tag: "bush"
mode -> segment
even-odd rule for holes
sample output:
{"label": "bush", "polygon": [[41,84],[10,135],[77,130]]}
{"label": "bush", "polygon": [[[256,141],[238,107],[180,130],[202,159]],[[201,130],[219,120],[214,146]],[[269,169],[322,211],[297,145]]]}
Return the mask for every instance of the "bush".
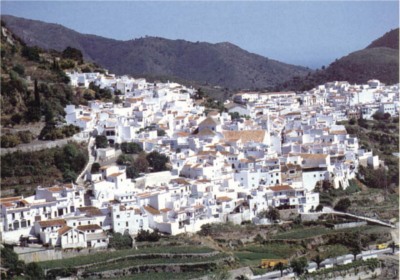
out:
{"label": "bush", "polygon": [[92,165],[91,169],[91,173],[98,173],[100,171],[100,167],[101,167],[99,163],[98,162],[94,162]]}
{"label": "bush", "polygon": [[130,154],[138,154],[138,153],[143,151],[142,147],[139,144],[135,143],[130,143],[125,142],[121,143],[120,147],[123,153]]}
{"label": "bush", "polygon": [[98,135],[100,136],[96,136],[95,141],[96,147],[99,148],[107,148],[109,145],[107,137],[102,135]]}
{"label": "bush", "polygon": [[40,61],[39,49],[36,47],[23,46],[21,55],[28,59],[34,61]]}
{"label": "bush", "polygon": [[157,229],[152,232],[151,232],[148,230],[140,230],[135,238],[136,241],[138,242],[142,242],[146,241],[151,242],[157,242],[162,237]]}
{"label": "bush", "polygon": [[148,162],[150,167],[152,168],[153,172],[156,172],[168,170],[167,163],[169,162],[169,158],[165,155],[158,153],[160,152],[154,151],[145,156]]}
{"label": "bush", "polygon": [[14,71],[20,75],[18,76],[24,76],[25,74],[25,69],[23,65],[17,64],[11,69]]}
{"label": "bush", "polygon": [[81,51],[75,48],[69,47],[67,47],[62,53],[62,57],[66,59],[70,59],[78,61],[78,63],[82,63],[83,61],[83,56]]}
{"label": "bush", "polygon": [[11,134],[8,134],[1,136],[1,147],[4,148],[11,148],[15,147],[21,143],[20,138],[16,135]]}
{"label": "bush", "polygon": [[109,246],[109,247],[117,249],[117,250],[124,249],[132,248],[132,241],[133,241],[130,235],[129,234],[125,234],[123,235],[120,233],[114,233],[110,239]]}
{"label": "bush", "polygon": [[161,129],[157,129],[157,136],[162,137],[160,136],[165,136],[166,134],[166,132],[165,131]]}
{"label": "bush", "polygon": [[351,205],[351,201],[347,198],[343,198],[341,199],[337,202],[337,203],[334,208],[334,210],[339,211],[346,212],[347,210]]}
{"label": "bush", "polygon": [[29,143],[33,140],[33,136],[31,132],[29,131],[20,131],[17,133],[22,143]]}
{"label": "bush", "polygon": [[61,59],[60,65],[61,69],[71,69],[75,67],[76,65],[75,61],[70,59],[63,59],[62,61]]}
{"label": "bush", "polygon": [[67,138],[72,136],[80,131],[79,127],[72,125],[64,126],[60,128],[58,128],[53,124],[50,123],[45,126],[40,133],[38,138],[41,140],[54,140]]}

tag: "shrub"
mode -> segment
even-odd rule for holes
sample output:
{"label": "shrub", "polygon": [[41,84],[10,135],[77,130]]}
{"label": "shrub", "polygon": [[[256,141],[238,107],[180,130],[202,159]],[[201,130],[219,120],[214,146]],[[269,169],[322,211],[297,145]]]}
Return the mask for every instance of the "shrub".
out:
{"label": "shrub", "polygon": [[343,198],[341,199],[337,202],[337,203],[334,208],[334,210],[339,211],[346,212],[347,210],[351,205],[351,201],[347,198]]}
{"label": "shrub", "polygon": [[82,63],[83,61],[83,56],[81,51],[75,48],[69,47],[67,47],[62,53],[62,57],[68,59],[70,59],[78,61],[78,63]]}
{"label": "shrub", "polygon": [[19,131],[18,134],[18,136],[22,142],[23,143],[29,143],[33,140],[33,136],[31,132],[29,131]]}
{"label": "shrub", "polygon": [[147,241],[150,242],[157,242],[162,237],[157,229],[152,232],[151,232],[148,230],[140,230],[135,238],[136,241],[139,242]]}
{"label": "shrub", "polygon": [[138,154],[138,153],[143,151],[142,147],[139,144],[135,143],[130,143],[125,142],[121,143],[120,147],[123,153],[130,154]]}
{"label": "shrub", "polygon": [[20,76],[24,76],[25,74],[25,70],[24,66],[20,64],[16,64],[12,69],[14,71],[20,75]]}
{"label": "shrub", "polygon": [[168,167],[165,165],[169,162],[169,158],[165,155],[158,153],[160,152],[154,151],[145,156],[150,166],[153,170],[155,172],[168,170]]}
{"label": "shrub", "polygon": [[8,134],[1,136],[1,147],[4,148],[12,148],[20,144],[21,143],[20,138],[16,135],[11,134]]}
{"label": "shrub", "polygon": [[21,55],[28,59],[34,61],[40,61],[39,49],[36,47],[23,46]]}
{"label": "shrub", "polygon": [[123,235],[120,233],[114,233],[110,239],[109,246],[109,247],[117,249],[117,250],[124,249],[132,248],[132,241],[133,241],[130,235],[129,234],[125,234]]}
{"label": "shrub", "polygon": [[100,167],[101,167],[99,163],[98,162],[94,162],[92,165],[91,169],[91,173],[98,173],[100,171]]}
{"label": "shrub", "polygon": [[107,137],[102,135],[98,135],[100,136],[96,136],[95,141],[96,147],[99,148],[107,148],[109,145]]}

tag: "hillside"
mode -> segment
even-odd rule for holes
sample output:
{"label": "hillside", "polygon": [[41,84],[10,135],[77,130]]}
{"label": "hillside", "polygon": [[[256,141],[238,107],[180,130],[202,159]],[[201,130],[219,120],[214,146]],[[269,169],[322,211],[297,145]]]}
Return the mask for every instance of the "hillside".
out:
{"label": "hillside", "polygon": [[67,49],[62,52],[52,51],[46,51],[37,47],[29,47],[9,30],[1,22],[1,94],[0,98],[1,106],[1,122],[2,128],[21,124],[25,124],[46,121],[61,121],[64,114],[64,107],[68,104],[83,104],[87,103],[82,93],[68,85],[69,79],[64,71],[73,69],[77,71],[105,71],[92,63],[83,61],[81,53],[75,49]]}
{"label": "hillside", "polygon": [[397,28],[386,33],[381,37],[373,41],[367,48],[385,47],[394,49],[398,50],[399,48],[399,28]]}
{"label": "hillside", "polygon": [[59,25],[5,15],[1,18],[12,31],[30,46],[38,46],[44,49],[54,49],[60,51],[70,46],[81,50],[85,58],[96,62],[116,74],[130,74],[136,76],[146,75],[176,77],[190,81],[232,88],[265,88],[275,86],[283,80],[296,76],[305,76],[310,70],[303,67],[290,65],[266,58],[262,56],[250,53],[230,43],[221,43],[213,44],[201,42],[190,42],[182,40],[172,40],[154,37],[148,37],[126,41],[120,41],[92,35],[85,35]]}
{"label": "hillside", "polygon": [[351,83],[365,83],[371,79],[377,79],[384,83],[389,84],[399,83],[399,29],[391,31],[374,41],[366,48],[352,53],[339,59],[332,63],[325,69],[319,70],[304,77],[296,77],[278,86],[277,89],[304,90],[308,90],[318,85],[337,80],[341,81],[345,80]]}

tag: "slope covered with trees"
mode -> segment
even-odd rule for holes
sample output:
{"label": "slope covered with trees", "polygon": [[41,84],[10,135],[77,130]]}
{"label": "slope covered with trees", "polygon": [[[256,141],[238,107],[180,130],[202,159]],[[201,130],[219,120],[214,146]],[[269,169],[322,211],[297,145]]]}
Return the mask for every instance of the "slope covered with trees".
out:
{"label": "slope covered with trees", "polygon": [[177,77],[189,81],[195,81],[205,84],[219,85],[224,87],[237,88],[259,88],[272,87],[280,82],[296,75],[301,77],[311,71],[303,67],[286,64],[258,55],[250,53],[230,43],[223,43],[213,44],[202,42],[190,42],[182,40],[171,40],[154,37],[148,37],[126,41],[120,41],[92,35],[82,34],[59,25],[9,16],[3,16],[3,20],[14,33],[19,36],[30,46],[38,46],[44,49],[54,49],[60,51],[69,46],[81,50],[85,58],[96,62],[117,74],[129,74],[139,76],[158,76]]}
{"label": "slope covered with trees", "polygon": [[356,83],[360,84],[365,83],[371,79],[377,79],[384,83],[389,84],[399,83],[399,29],[395,29],[387,33],[383,36],[374,41],[365,49],[354,52],[335,61],[326,68],[325,67],[313,73],[309,73],[306,77],[295,77],[279,85],[276,89],[281,90],[294,90],[301,91],[308,90],[318,85],[333,81],[347,81],[351,83]]}

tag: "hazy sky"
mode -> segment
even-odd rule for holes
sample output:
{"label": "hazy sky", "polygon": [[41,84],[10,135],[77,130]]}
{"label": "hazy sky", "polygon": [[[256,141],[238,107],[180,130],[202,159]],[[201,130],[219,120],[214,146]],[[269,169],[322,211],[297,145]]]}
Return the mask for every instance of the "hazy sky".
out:
{"label": "hazy sky", "polygon": [[1,13],[61,24],[82,33],[94,34],[110,38],[125,40],[147,36],[145,35],[193,41],[204,41],[213,43],[228,41],[248,51],[288,63],[306,66],[312,68],[321,67],[351,52],[364,48],[373,40],[381,36],[386,32],[399,26],[399,1],[353,1],[349,2],[333,1],[261,1],[244,2],[240,1],[228,2],[216,1],[186,2],[162,1],[158,2],[142,1],[81,1],[63,2],[59,1],[45,2],[1,1]]}

